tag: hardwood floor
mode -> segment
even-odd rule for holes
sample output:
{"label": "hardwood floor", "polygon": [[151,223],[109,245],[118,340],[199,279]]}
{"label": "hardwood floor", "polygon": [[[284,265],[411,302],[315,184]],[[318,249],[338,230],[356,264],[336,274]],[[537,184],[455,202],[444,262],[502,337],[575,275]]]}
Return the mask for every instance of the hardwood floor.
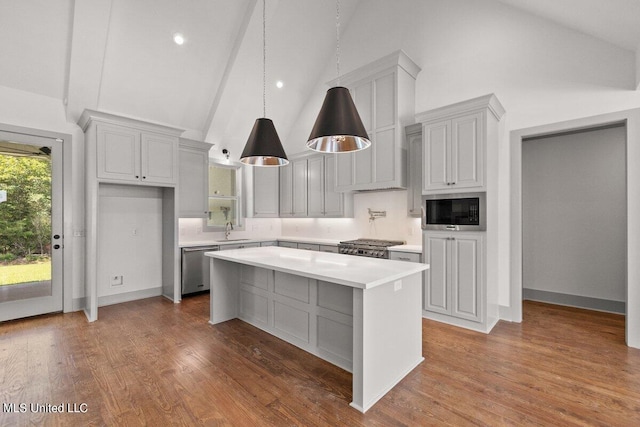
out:
{"label": "hardwood floor", "polygon": [[[489,336],[423,319],[423,352],[426,360],[364,415],[349,407],[352,375],[238,320],[214,326],[208,324],[208,295],[199,295],[175,305],[159,297],[101,308],[99,321],[89,324],[82,313],[48,315],[0,324],[0,426],[29,425],[296,425],[300,426],[555,425],[640,426],[640,351],[624,345],[624,317],[526,301],[523,324],[500,322]],[[30,403],[56,405],[68,403],[87,412],[65,413],[30,412]],[[6,412],[10,404],[27,403],[26,413]]]}

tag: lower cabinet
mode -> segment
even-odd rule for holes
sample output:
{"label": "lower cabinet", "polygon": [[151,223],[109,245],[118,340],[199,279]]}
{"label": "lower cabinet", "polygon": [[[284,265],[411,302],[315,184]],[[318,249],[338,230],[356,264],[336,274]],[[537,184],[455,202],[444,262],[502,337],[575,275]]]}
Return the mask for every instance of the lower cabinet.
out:
{"label": "lower cabinet", "polygon": [[242,265],[240,269],[239,308],[239,318],[340,367],[351,372],[353,361],[353,289],[346,286],[252,266]]}
{"label": "lower cabinet", "polygon": [[245,248],[260,247],[261,243],[257,242],[254,242],[250,243],[246,243],[230,244],[226,244],[220,245],[220,250],[224,250],[239,249]]}
{"label": "lower cabinet", "polygon": [[423,248],[425,255],[425,262],[431,266],[425,273],[424,294],[423,292],[425,313],[432,312],[474,322],[484,322],[484,306],[486,299],[484,291],[484,238],[483,233],[472,233],[426,232],[423,238]]}
{"label": "lower cabinet", "polygon": [[410,262],[421,263],[421,254],[419,253],[408,252],[398,251],[389,250],[389,260],[396,260]]}

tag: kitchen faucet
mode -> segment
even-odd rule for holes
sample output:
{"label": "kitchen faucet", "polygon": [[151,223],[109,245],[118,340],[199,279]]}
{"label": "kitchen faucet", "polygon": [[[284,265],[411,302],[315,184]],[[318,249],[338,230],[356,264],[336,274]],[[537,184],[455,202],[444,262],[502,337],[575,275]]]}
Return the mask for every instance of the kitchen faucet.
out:
{"label": "kitchen faucet", "polygon": [[233,226],[231,222],[227,222],[225,226],[225,240],[228,240],[230,233],[233,229]]}

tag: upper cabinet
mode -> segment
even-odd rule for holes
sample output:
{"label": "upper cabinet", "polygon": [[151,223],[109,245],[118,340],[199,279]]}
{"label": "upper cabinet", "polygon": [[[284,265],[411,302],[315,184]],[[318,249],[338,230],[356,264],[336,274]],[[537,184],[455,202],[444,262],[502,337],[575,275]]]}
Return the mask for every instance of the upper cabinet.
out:
{"label": "upper cabinet", "polygon": [[[354,153],[341,154],[337,156],[336,179],[336,190],[342,192],[362,190],[375,190],[407,187],[406,170],[407,148],[404,135],[404,126],[414,123],[415,79],[420,69],[403,51],[397,51],[372,63],[351,72],[341,77],[339,83],[349,88],[364,125],[372,142],[371,147]],[[334,87],[339,81],[334,81],[329,84]]]}
{"label": "upper cabinet", "polygon": [[422,125],[417,123],[406,127],[405,131],[406,135],[409,153],[407,164],[407,176],[408,216],[421,217],[422,191],[422,175],[423,171],[422,162]]}
{"label": "upper cabinet", "polygon": [[295,217],[347,217],[352,216],[352,196],[335,191],[335,183],[337,160],[342,155],[328,154],[304,154],[293,156],[290,160],[290,164],[280,168],[280,217],[284,218]]}
{"label": "upper cabinet", "polygon": [[263,218],[279,216],[279,203],[280,175],[278,167],[259,167],[243,166],[244,169],[248,175],[252,176],[244,181],[250,183],[252,189],[246,191],[247,196],[246,213],[247,217]]}
{"label": "upper cabinet", "polygon": [[422,161],[423,165],[422,178],[422,194],[463,191],[472,190],[487,191],[487,158],[488,142],[491,147],[497,147],[497,141],[499,137],[498,124],[505,112],[495,95],[488,95],[416,115],[416,120],[422,123]]}
{"label": "upper cabinet", "polygon": [[178,135],[182,132],[175,129],[103,113],[87,110],[80,119],[80,123],[87,135],[88,153],[95,153],[95,157],[87,160],[96,162],[96,178],[103,182],[124,183],[163,186],[176,186],[178,179]]}
{"label": "upper cabinet", "polygon": [[308,171],[307,158],[300,158],[298,159],[290,159],[290,164],[278,168],[280,173],[280,204],[279,209],[280,217],[307,217],[307,190]]}
{"label": "upper cabinet", "polygon": [[179,216],[183,218],[205,218],[208,213],[208,187],[209,153],[212,144],[180,138],[179,143]]}
{"label": "upper cabinet", "polygon": [[[345,212],[345,195],[335,191],[336,160],[339,155],[332,154],[316,155],[308,159],[308,217],[338,217],[349,216],[351,212]],[[347,203],[351,198],[347,195]]]}

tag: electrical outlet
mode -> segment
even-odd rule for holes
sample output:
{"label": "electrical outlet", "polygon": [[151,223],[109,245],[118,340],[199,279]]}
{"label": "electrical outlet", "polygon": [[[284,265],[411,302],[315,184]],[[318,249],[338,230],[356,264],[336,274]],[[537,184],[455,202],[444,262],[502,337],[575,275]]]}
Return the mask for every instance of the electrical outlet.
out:
{"label": "electrical outlet", "polygon": [[136,228],[135,227],[132,231],[132,235],[134,236],[138,236],[138,229]]}
{"label": "electrical outlet", "polygon": [[121,275],[112,275],[110,278],[110,285],[113,286],[119,286],[123,285],[123,276]]}
{"label": "electrical outlet", "polygon": [[394,282],[394,291],[398,291],[402,289],[402,281],[400,280],[398,280]]}

